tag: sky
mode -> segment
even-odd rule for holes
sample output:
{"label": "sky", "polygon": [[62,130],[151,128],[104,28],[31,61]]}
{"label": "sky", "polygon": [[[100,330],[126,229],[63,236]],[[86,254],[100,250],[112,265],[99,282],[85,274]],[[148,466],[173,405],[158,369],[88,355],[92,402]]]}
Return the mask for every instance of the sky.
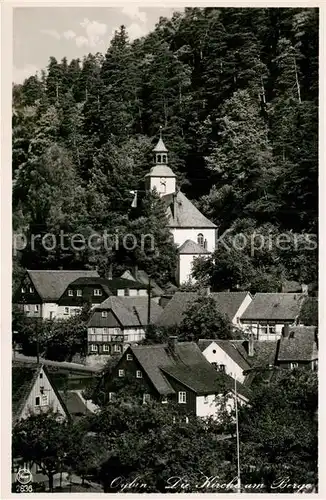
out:
{"label": "sky", "polygon": [[114,7],[18,7],[14,9],[13,18],[13,82],[22,83],[24,79],[46,68],[51,55],[60,61],[63,57],[67,57],[68,61],[74,58],[82,59],[85,54],[98,52],[105,53],[115,30],[124,23],[128,32],[130,41],[145,35],[153,29],[160,17],[171,17],[174,11],[181,9],[151,7],[150,8],[134,6]]}

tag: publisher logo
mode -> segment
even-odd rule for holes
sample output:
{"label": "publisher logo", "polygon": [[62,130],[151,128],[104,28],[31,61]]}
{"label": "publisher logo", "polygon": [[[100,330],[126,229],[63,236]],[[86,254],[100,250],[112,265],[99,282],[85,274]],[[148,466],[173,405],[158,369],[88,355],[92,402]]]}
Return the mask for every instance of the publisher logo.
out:
{"label": "publisher logo", "polygon": [[23,485],[25,485],[32,481],[33,478],[31,473],[28,469],[22,468],[23,469],[19,469],[17,474],[16,477],[17,482],[18,482]]}

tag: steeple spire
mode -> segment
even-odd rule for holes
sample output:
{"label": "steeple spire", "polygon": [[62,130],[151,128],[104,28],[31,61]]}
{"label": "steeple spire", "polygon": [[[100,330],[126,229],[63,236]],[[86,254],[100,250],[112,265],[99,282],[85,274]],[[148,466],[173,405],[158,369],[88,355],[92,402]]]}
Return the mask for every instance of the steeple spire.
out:
{"label": "steeple spire", "polygon": [[156,165],[161,164],[165,164],[165,166],[168,162],[168,154],[167,156],[168,151],[163,141],[162,136],[162,126],[160,126],[160,137],[158,142],[156,146],[154,147],[153,151],[155,154],[155,163]]}

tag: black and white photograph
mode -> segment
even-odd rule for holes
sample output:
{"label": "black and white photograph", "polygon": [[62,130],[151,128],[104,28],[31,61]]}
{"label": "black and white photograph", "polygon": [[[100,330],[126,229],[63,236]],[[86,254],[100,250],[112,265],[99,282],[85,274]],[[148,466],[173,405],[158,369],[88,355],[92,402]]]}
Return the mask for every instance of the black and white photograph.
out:
{"label": "black and white photograph", "polygon": [[12,171],[11,202],[12,292],[9,285],[5,293],[11,297],[11,332],[3,332],[11,343],[11,409],[2,407],[8,420],[11,414],[10,485],[12,496],[17,494],[94,493],[300,494],[318,492],[318,353],[318,252],[319,230],[318,194],[319,106],[319,7],[181,6],[158,5],[83,6],[30,5],[12,7]]}

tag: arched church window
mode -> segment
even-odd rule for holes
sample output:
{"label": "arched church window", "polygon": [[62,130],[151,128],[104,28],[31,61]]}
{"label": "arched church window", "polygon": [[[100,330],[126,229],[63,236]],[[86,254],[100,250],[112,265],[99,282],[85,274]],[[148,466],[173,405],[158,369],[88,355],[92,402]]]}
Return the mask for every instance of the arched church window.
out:
{"label": "arched church window", "polygon": [[161,155],[157,155],[157,163],[161,163]]}
{"label": "arched church window", "polygon": [[198,245],[202,246],[203,248],[204,244],[204,237],[202,233],[199,233],[197,236],[197,241]]}

